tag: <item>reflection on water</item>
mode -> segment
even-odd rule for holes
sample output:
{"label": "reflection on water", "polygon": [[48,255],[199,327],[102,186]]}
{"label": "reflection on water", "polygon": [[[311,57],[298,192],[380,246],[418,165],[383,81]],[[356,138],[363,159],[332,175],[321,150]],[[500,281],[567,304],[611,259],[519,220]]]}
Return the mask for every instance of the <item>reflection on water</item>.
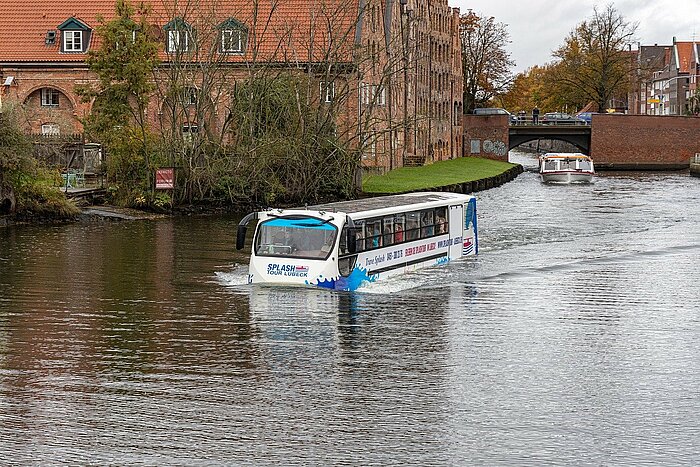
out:
{"label": "reflection on water", "polygon": [[[700,316],[698,312],[700,265],[700,206],[695,200],[700,181],[681,173],[600,173],[591,185],[567,187],[541,184],[535,171],[528,171],[511,183],[479,194],[481,255],[370,286],[358,293],[245,285],[247,256],[234,251],[236,218],[184,218],[147,222],[118,222],[0,229],[0,445],[2,464],[370,464],[407,463],[423,465],[468,464],[697,464],[700,460],[697,414],[700,408]],[[536,167],[536,159],[524,154],[511,154],[519,162]]]}

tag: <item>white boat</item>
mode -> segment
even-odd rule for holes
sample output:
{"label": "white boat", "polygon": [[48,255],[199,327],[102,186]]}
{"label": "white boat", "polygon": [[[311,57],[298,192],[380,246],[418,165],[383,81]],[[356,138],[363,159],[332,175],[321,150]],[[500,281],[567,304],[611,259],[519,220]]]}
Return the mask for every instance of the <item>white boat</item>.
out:
{"label": "white boat", "polygon": [[364,284],[421,268],[438,265],[466,256],[476,254],[478,250],[476,206],[476,199],[472,196],[454,193],[441,192],[437,193],[415,193],[347,201],[294,209],[270,209],[249,214],[239,222],[236,248],[240,250],[244,247],[248,222],[258,220],[252,243],[248,282],[253,283],[314,286],[342,290],[354,290]]}
{"label": "white boat", "polygon": [[539,156],[539,172],[543,182],[560,183],[590,183],[595,172],[592,159],[587,155],[580,153],[547,153]]}

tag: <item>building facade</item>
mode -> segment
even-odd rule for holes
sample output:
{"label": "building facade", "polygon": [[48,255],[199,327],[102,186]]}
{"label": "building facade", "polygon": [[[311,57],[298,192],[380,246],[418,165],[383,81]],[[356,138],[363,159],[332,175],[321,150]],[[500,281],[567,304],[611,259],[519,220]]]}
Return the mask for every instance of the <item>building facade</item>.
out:
{"label": "building facade", "polygon": [[630,94],[629,100],[630,104],[629,109],[631,114],[653,115],[661,101],[657,97],[654,91],[654,84],[653,79],[656,72],[665,68],[670,62],[671,46],[666,46],[656,44],[652,46],[639,46],[637,51],[636,78],[636,85],[634,90]]}
{"label": "building facade", "polygon": [[[149,123],[162,131],[192,135],[205,130],[225,134],[230,90],[239,82],[265,72],[278,73],[282,70],[309,78],[311,100],[334,109],[339,133],[362,148],[362,166],[369,171],[382,172],[406,165],[418,165],[461,156],[462,71],[458,29],[460,13],[444,0],[288,0],[275,3],[244,0],[197,0],[155,3],[149,11],[134,11],[134,17],[146,16],[150,30],[160,42],[160,65],[153,75],[156,89],[145,112]],[[99,104],[99,98],[82,102],[76,88],[95,84],[97,78],[87,65],[88,53],[104,46],[98,30],[100,17],[107,21],[116,17],[115,0],[86,2],[73,0],[50,4],[33,0],[0,2],[0,102],[22,105],[30,132],[50,135],[82,132],[82,122]],[[180,90],[175,96],[164,84]]]}
{"label": "building facade", "polygon": [[639,46],[637,71],[638,85],[638,92],[633,109],[639,114],[648,115],[686,115],[693,113],[691,101],[698,87],[698,76],[700,72],[699,60],[700,48],[698,43],[676,41],[675,37],[671,46]]}

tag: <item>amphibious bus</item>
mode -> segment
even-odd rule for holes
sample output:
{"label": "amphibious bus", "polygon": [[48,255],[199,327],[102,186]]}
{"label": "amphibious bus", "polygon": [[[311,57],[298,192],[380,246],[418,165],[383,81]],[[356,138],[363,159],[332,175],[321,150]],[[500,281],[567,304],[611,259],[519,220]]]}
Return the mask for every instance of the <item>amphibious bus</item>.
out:
{"label": "amphibious bus", "polygon": [[354,290],[366,283],[425,267],[442,264],[467,255],[475,255],[478,251],[476,200],[473,196],[446,192],[420,192],[339,202],[294,209],[269,209],[249,214],[241,220],[238,226],[236,249],[244,249],[248,223],[252,220],[258,220],[253,237],[248,279],[248,283],[259,283],[315,286],[340,290]]}

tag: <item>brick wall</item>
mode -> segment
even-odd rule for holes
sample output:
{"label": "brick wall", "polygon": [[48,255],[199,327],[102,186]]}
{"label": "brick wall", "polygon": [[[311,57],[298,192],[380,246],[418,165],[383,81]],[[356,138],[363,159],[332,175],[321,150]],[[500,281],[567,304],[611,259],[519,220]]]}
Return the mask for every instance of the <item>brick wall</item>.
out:
{"label": "brick wall", "polygon": [[700,153],[700,118],[691,117],[629,115],[593,115],[591,146],[591,155],[598,168],[651,170],[688,168],[691,157],[696,153]]}
{"label": "brick wall", "polygon": [[480,157],[504,161],[508,161],[509,122],[507,115],[470,115],[463,115],[464,140],[463,145],[463,156],[469,156]]}
{"label": "brick wall", "polygon": [[[87,71],[79,67],[69,69],[42,67],[2,67],[2,76],[14,76],[13,85],[4,90],[4,96],[7,100],[25,104],[24,111],[24,117],[31,132],[37,133],[41,131],[42,124],[53,124],[59,127],[62,134],[80,133],[83,129],[80,119],[85,117],[89,111],[90,104],[82,102],[75,92],[76,85],[88,82]],[[41,102],[41,88],[49,88],[59,91],[58,106],[54,107],[42,107]]]}

